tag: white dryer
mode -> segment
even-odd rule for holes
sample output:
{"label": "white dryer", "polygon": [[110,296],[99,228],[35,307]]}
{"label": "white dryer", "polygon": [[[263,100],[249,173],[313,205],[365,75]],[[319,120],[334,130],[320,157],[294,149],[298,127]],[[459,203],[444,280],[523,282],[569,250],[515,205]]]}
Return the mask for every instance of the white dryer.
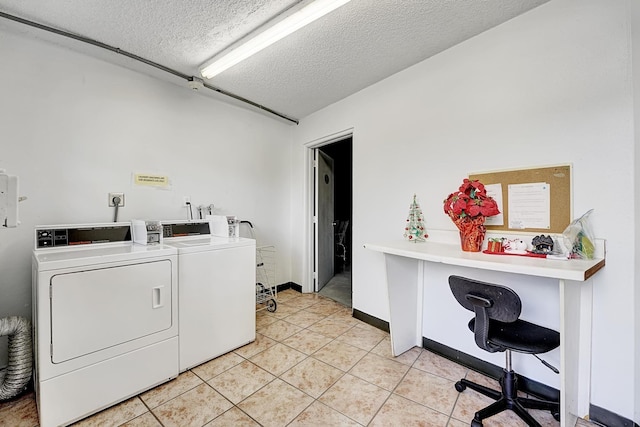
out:
{"label": "white dryer", "polygon": [[132,245],[130,223],[105,224],[37,227],[32,266],[33,274],[33,310],[35,365],[34,379],[41,427],[66,425],[178,376],[177,250],[163,245],[150,246]]}
{"label": "white dryer", "polygon": [[180,329],[179,336],[180,372],[191,368],[249,343],[255,340],[255,303],[256,251],[255,240],[246,238],[220,237],[210,235],[209,223],[205,221],[163,221],[163,236],[165,244],[173,246],[178,250],[179,290],[179,319]]}

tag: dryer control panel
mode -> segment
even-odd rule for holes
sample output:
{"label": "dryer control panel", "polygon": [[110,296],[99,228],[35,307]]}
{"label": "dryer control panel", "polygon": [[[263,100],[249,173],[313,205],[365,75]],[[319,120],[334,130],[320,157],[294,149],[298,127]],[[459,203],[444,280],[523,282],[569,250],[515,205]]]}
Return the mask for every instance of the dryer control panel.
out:
{"label": "dryer control panel", "polygon": [[107,225],[91,225],[69,226],[42,226],[36,227],[35,234],[35,249],[41,249],[55,247],[65,247],[79,245],[94,244],[131,241],[131,231],[130,224],[123,224],[114,223]]}

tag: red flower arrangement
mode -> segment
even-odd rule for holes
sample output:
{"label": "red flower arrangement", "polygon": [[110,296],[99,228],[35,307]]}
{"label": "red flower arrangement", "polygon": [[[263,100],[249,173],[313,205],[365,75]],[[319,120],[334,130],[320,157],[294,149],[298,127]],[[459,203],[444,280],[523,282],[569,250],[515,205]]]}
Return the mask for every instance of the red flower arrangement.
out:
{"label": "red flower arrangement", "polygon": [[485,187],[482,183],[477,180],[470,180],[465,178],[462,183],[457,192],[451,193],[444,202],[444,211],[452,220],[460,232],[462,249],[466,251],[480,251],[486,230],[484,224],[486,217],[493,216],[500,213],[497,204],[493,198],[487,195]]}

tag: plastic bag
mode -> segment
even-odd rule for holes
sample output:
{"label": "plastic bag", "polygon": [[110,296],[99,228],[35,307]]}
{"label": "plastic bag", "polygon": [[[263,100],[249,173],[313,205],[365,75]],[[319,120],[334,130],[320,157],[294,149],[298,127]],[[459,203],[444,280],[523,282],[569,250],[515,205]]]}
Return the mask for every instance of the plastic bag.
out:
{"label": "plastic bag", "polygon": [[562,233],[565,246],[570,252],[570,256],[573,258],[584,259],[593,259],[595,252],[595,237],[593,233],[591,222],[589,221],[589,217],[593,210],[592,208],[580,217],[569,224]]}

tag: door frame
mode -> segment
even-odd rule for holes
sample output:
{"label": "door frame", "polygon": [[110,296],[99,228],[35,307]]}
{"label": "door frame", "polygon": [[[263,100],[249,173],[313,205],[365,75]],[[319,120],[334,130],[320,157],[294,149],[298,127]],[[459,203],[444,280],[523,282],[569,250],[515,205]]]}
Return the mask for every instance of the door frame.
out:
{"label": "door frame", "polygon": [[308,292],[316,292],[315,257],[315,190],[316,192],[315,183],[314,155],[315,149],[343,140],[349,137],[354,138],[354,128],[351,127],[308,142],[304,144],[305,149],[305,184],[306,192],[304,214],[304,234],[306,242],[305,253],[303,261],[303,276],[307,285],[305,287]]}

